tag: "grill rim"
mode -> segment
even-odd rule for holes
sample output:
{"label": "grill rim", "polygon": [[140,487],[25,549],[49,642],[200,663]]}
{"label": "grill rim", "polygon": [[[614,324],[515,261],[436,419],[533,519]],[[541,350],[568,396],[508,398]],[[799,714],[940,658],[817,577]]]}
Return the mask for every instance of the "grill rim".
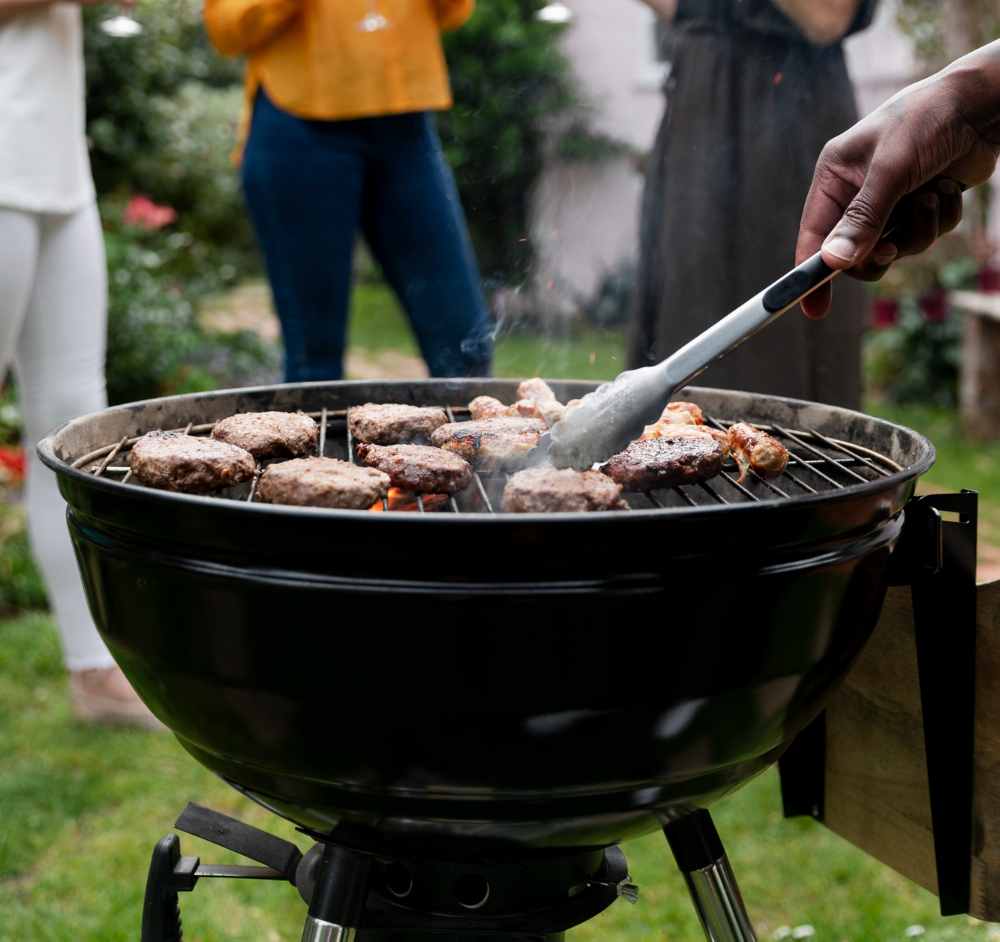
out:
{"label": "grill rim", "polygon": [[[127,483],[73,467],[71,462],[56,456],[54,445],[56,438],[76,426],[84,426],[112,412],[134,412],[169,403],[190,403],[196,410],[198,401],[212,401],[228,396],[272,395],[281,390],[339,389],[382,387],[441,389],[452,383],[459,389],[478,383],[518,383],[518,379],[483,378],[459,379],[373,380],[321,381],[291,384],[273,384],[160,397],[123,404],[77,417],[49,433],[35,447],[40,460],[60,477],[67,477],[88,488],[145,502],[149,500],[205,512],[276,515],[283,519],[378,520],[399,522],[408,518],[424,521],[421,525],[449,526],[460,518],[476,524],[488,519],[514,526],[585,524],[589,521],[645,521],[661,518],[710,519],[712,515],[789,510],[803,511],[853,501],[904,486],[926,473],[937,459],[934,444],[914,429],[858,411],[793,398],[759,394],[759,399],[796,407],[818,407],[878,424],[911,437],[922,452],[915,462],[866,483],[848,484],[841,489],[786,497],[762,497],[755,501],[675,507],[632,508],[628,512],[614,511],[538,513],[531,514],[464,511],[457,513],[374,513],[370,511],[267,504],[161,490]],[[677,394],[697,399],[700,393],[723,396],[755,394],[709,387],[689,387]],[[597,380],[552,380],[556,383],[597,386]],[[872,451],[871,444],[847,442]],[[807,429],[794,429],[806,435]],[[740,421],[723,417],[723,421]]]}

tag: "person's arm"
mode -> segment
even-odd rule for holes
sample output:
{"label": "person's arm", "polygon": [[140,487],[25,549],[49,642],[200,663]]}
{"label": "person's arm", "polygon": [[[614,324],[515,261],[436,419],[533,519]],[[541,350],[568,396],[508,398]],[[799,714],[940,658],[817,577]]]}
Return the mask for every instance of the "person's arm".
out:
{"label": "person's arm", "polygon": [[[958,226],[962,213],[961,188],[981,184],[991,177],[1000,155],[1000,39],[957,60],[937,74],[904,89],[851,128],[828,143],[820,155],[802,215],[796,253],[797,263],[822,250],[825,263],[867,280],[877,280],[896,258],[926,250],[939,236]],[[809,316],[822,317],[829,311],[830,293],[828,285],[806,298],[802,307]],[[889,238],[880,239],[891,214],[895,214]]]}
{"label": "person's arm", "polygon": [[860,6],[860,0],[772,0],[773,4],[795,23],[810,42],[820,46],[830,45],[842,39],[851,26]]}
{"label": "person's arm", "polygon": [[203,16],[206,30],[213,44],[222,55],[233,56],[244,55],[265,44],[279,33],[302,9],[302,0],[205,0]]}
{"label": "person's arm", "polygon": [[442,30],[454,30],[463,25],[471,16],[475,8],[475,0],[433,0],[439,25]]}
{"label": "person's arm", "polygon": [[673,20],[676,14],[678,4],[678,0],[640,0],[661,17],[669,22]]}

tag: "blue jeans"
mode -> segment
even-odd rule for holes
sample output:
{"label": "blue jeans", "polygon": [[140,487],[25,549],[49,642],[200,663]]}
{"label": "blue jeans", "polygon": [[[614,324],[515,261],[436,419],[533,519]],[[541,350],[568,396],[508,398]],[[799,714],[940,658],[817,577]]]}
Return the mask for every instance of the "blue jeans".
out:
{"label": "blue jeans", "polygon": [[262,91],[257,94],[242,170],[245,197],[264,256],[284,339],[286,381],[332,380],[342,378],[354,244],[359,228],[407,314],[430,372],[434,376],[489,376],[492,352],[490,325],[477,268],[453,177],[444,158],[431,116],[425,112],[353,120],[325,121],[301,119],[277,108]]}

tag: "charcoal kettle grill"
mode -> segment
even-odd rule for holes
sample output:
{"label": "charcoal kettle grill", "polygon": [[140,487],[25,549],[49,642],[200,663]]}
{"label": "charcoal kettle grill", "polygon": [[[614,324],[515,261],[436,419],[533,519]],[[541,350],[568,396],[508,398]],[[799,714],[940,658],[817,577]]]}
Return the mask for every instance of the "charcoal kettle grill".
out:
{"label": "charcoal kettle grill", "polygon": [[[209,498],[151,490],[132,481],[126,456],[137,437],[156,428],[206,434],[216,420],[240,411],[303,410],[321,423],[320,454],[353,459],[346,409],[370,401],[444,406],[456,420],[479,394],[514,401],[516,380],[432,380],[415,382],[330,382],[180,396],[117,407],[69,423],[39,444],[41,458],[57,472],[88,597],[99,631],[138,693],[192,755],[243,793],[294,823],[316,843],[308,853],[197,806],[188,807],[176,827],[238,850],[261,867],[211,867],[181,855],[175,834],[156,846],[147,889],[143,942],[181,938],[175,897],[205,877],[288,879],[309,904],[303,940],[553,942],[615,901],[636,896],[619,843],[656,828],[664,829],[710,940],[748,940],[755,937],[706,807],[777,761],[814,718],[869,638],[889,582],[940,569],[940,516],[932,502],[912,500],[916,479],[933,464],[933,446],[915,432],[862,414],[800,401],[707,389],[685,391],[719,428],[744,419],[767,429],[789,447],[792,461],[779,480],[740,479],[728,469],[708,483],[629,495],[630,510],[590,514],[506,515],[499,507],[504,475],[480,475],[455,498],[388,501],[365,512],[260,505],[250,484]],[[593,384],[552,383],[562,401],[584,395]],[[962,694],[924,709],[967,710]]]}

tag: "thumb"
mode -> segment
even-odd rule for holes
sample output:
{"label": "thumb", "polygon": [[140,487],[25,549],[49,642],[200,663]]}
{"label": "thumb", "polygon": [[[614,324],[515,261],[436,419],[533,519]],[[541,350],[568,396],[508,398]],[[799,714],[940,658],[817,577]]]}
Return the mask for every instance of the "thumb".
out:
{"label": "thumb", "polygon": [[869,168],[861,188],[848,205],[841,218],[822,245],[823,260],[832,268],[841,269],[851,268],[863,261],[874,249],[896,204],[906,193],[908,188],[905,174],[891,166],[873,162]]}

